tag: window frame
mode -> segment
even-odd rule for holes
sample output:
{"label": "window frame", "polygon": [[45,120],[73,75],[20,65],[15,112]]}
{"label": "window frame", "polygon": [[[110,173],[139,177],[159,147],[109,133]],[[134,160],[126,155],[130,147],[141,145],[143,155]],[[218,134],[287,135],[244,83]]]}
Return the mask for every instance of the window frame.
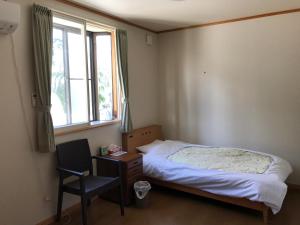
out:
{"label": "window frame", "polygon": [[53,29],[60,30],[62,33],[63,48],[64,72],[65,88],[66,104],[66,108],[67,114],[66,112],[67,120],[67,124],[65,125],[60,126],[56,126],[55,129],[60,127],[74,125],[79,124],[77,123],[72,123],[72,109],[71,88],[71,80],[84,80],[84,78],[73,78],[70,76],[70,72],[69,51],[69,47],[68,34],[71,33],[80,34],[82,30],[59,24],[54,23],[53,25]]}
{"label": "window frame", "polygon": [[117,78],[116,57],[115,37],[115,33],[114,31],[110,31],[96,32],[87,31],[87,36],[89,36],[90,40],[90,52],[90,59],[92,59],[90,62],[91,78],[94,82],[92,86],[92,92],[93,100],[92,98],[93,106],[93,117],[97,119],[93,121],[104,121],[102,120],[101,120],[99,110],[97,110],[99,107],[99,101],[96,100],[95,96],[98,96],[98,90],[97,86],[98,78],[98,74],[97,67],[95,66],[97,63],[97,49],[96,51],[97,45],[96,40],[97,36],[104,35],[108,35],[109,33],[111,40],[111,69],[112,75],[111,79],[112,83],[112,100],[113,104],[112,108],[113,120],[118,118],[119,117],[118,112],[118,95],[119,97],[118,90]]}
{"label": "window frame", "polygon": [[[116,45],[115,28],[92,21],[58,13],[55,13],[54,16],[60,18],[71,21],[82,21],[84,26],[83,33],[85,41],[86,74],[87,96],[88,122],[68,124],[54,127],[55,136],[59,136],[75,132],[78,132],[103,126],[111,125],[120,122],[120,106],[121,94],[119,84],[117,81]],[[111,34],[111,47],[112,75],[113,111],[113,120],[103,121],[99,120],[98,106],[98,102],[96,98],[97,94],[97,82],[95,74],[95,62],[96,58],[94,56],[96,50],[91,51],[92,39],[90,39],[90,46],[88,46],[87,41],[87,37],[91,37],[96,32],[92,32],[87,30],[87,24],[100,28]],[[67,66],[67,71],[64,69],[65,82],[69,82],[66,86],[67,109],[67,122],[72,121],[71,116],[72,118],[71,104],[70,87],[69,62],[65,62],[65,60],[69,61],[68,56],[69,52],[68,45],[64,43],[63,47],[64,61],[64,66],[68,65]],[[63,35],[63,41],[68,42],[67,39],[68,32],[76,32],[77,28],[70,27],[63,25],[53,23],[53,29],[58,29],[62,31]],[[92,72],[89,79],[88,62],[88,48],[90,48],[90,68]],[[91,89],[91,95],[92,99],[90,99],[90,87]],[[66,72],[69,75],[66,78]],[[91,88],[89,83],[91,80]],[[92,115],[90,111],[90,110],[92,110]],[[95,48],[95,45],[92,46]],[[78,78],[74,78],[75,80]]]}
{"label": "window frame", "polygon": [[[91,87],[91,97],[90,94],[89,95],[89,110],[92,111],[92,117],[93,119],[90,118],[91,112],[89,112],[89,122],[97,121],[97,101],[95,97],[96,97],[96,79],[94,71],[95,71],[95,66],[94,51],[95,51],[93,47],[93,33],[89,31],[86,31],[86,36],[85,38],[89,37],[90,38],[89,43],[89,47],[86,42],[87,49],[89,48],[89,57],[88,55],[88,51],[86,51],[87,57],[87,66],[88,68],[88,63],[90,63],[90,72],[87,67],[87,84],[88,90],[89,92]],[[91,73],[90,76],[92,78],[89,78],[89,72]],[[91,85],[89,85],[89,81],[91,81]],[[91,105],[90,103],[91,101],[92,103]],[[91,100],[90,97],[92,98]]]}

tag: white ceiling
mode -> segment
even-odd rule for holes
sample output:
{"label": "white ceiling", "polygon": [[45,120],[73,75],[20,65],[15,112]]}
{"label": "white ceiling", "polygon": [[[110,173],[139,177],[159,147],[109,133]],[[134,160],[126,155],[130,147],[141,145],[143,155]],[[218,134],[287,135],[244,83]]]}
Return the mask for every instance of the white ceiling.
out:
{"label": "white ceiling", "polygon": [[255,15],[265,13],[300,8],[300,0],[70,0],[72,1],[89,6],[104,12],[117,16],[134,23],[156,31],[160,31],[175,28],[186,26],[236,18]]}

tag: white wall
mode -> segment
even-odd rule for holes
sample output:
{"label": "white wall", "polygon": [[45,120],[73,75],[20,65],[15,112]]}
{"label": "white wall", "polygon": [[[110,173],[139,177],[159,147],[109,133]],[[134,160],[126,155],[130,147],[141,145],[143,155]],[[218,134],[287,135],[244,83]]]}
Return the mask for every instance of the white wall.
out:
{"label": "white wall", "polygon": [[[0,103],[1,107],[0,114],[0,175],[1,179],[0,190],[0,225],[32,225],[54,214],[56,206],[57,180],[55,170],[55,157],[54,153],[42,154],[31,151],[27,136],[19,100],[14,68],[12,58],[10,38],[6,35],[0,35]],[[31,7],[33,2],[45,5],[55,9],[128,30],[129,48],[129,71],[130,103],[134,127],[140,127],[158,122],[158,93],[153,91],[158,83],[157,48],[157,36],[153,33],[153,46],[146,46],[145,41],[146,31],[88,13],[62,4],[52,0],[13,0],[21,5],[21,23],[17,31],[13,34],[15,39],[18,65],[22,86],[22,94],[26,107],[26,113],[30,127],[30,136],[34,138],[33,123],[33,111],[30,105],[30,98],[33,86],[33,74],[31,20]],[[119,129],[119,124],[117,124],[57,138],[57,143],[78,138],[88,138],[94,154],[98,146],[113,143],[120,144],[121,140]],[[71,205],[79,199],[66,196],[64,207]],[[48,202],[43,199],[47,196],[52,200]]]}
{"label": "white wall", "polygon": [[200,28],[167,33],[159,35],[159,70],[161,82],[160,103],[161,121],[167,138],[178,139],[208,145],[243,147],[275,154],[284,158],[291,162],[294,172],[290,177],[289,182],[300,184],[300,25],[300,13],[290,14]]}
{"label": "white wall", "polygon": [[[159,47],[157,37],[153,33],[154,41],[153,47],[145,45],[145,31],[97,16],[62,4],[52,0],[12,0],[22,5],[21,24],[14,36],[16,42],[17,58],[22,84],[22,95],[26,105],[26,113],[30,126],[30,134],[33,138],[33,111],[30,105],[30,97],[33,85],[31,20],[30,7],[35,2],[63,11],[122,28],[127,29],[129,38],[129,67],[130,103],[135,128],[161,121],[167,137],[180,139],[196,143],[244,147],[274,153],[287,159],[292,163],[295,171],[289,181],[300,184],[300,86],[300,38],[299,13],[265,18],[159,35]],[[42,154],[31,151],[22,115],[12,60],[10,37],[0,35],[0,126],[0,175],[1,179],[0,192],[0,225],[31,225],[55,213],[57,185],[54,153]],[[93,153],[100,144],[120,143],[119,124],[56,138],[58,143],[77,138],[88,137]],[[78,199],[67,196],[64,207],[72,204]],[[50,202],[43,200],[47,195],[51,198]],[[160,77],[156,76],[159,62]],[[157,61],[158,47],[160,48],[159,57]],[[157,90],[160,85],[160,96]],[[160,105],[156,102],[160,99]],[[203,75],[204,70],[207,74]]]}

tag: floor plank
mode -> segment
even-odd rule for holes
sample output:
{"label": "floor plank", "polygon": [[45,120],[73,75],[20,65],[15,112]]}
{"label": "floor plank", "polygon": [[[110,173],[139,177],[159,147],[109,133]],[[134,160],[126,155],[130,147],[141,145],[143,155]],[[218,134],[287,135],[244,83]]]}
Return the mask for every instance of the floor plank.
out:
{"label": "floor plank", "polygon": [[[88,214],[89,225],[177,225],[263,225],[261,214],[251,210],[203,198],[180,192],[158,188],[151,190],[150,197],[150,204],[148,208],[142,209],[138,209],[133,206],[125,208],[125,216],[121,217],[118,205],[101,199],[95,201],[89,209]],[[300,218],[299,208],[300,198],[300,191],[290,190],[286,198],[281,211],[276,216],[271,216],[270,225],[298,225]],[[64,217],[62,221],[52,225],[80,225],[80,212],[78,209],[74,214]]]}

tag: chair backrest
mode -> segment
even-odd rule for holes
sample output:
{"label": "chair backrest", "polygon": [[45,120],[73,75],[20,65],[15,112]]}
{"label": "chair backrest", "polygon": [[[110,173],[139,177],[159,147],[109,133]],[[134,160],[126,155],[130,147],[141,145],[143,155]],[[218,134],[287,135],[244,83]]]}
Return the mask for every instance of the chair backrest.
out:
{"label": "chair backrest", "polygon": [[[56,145],[57,154],[58,166],[63,168],[72,170],[80,172],[88,171],[89,170],[91,174],[92,172],[92,161],[88,140],[86,139],[79,139],[81,140],[76,140]],[[64,176],[67,177],[69,176]]]}

